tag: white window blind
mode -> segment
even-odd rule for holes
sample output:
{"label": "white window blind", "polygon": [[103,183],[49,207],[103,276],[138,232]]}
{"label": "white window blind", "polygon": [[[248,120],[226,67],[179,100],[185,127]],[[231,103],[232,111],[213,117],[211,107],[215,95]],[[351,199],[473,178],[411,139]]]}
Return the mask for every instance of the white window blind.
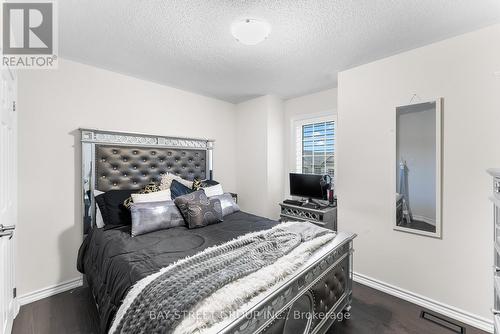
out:
{"label": "white window blind", "polygon": [[296,143],[297,151],[297,172],[308,174],[328,174],[334,177],[335,159],[334,153],[335,151],[335,121],[331,120],[321,121],[308,120],[310,121],[304,121],[297,125],[296,129],[297,139]]}

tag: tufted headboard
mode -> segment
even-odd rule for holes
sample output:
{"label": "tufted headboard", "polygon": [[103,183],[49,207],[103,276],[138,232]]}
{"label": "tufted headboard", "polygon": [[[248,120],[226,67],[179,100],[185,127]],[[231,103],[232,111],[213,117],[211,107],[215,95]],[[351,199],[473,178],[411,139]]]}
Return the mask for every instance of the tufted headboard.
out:
{"label": "tufted headboard", "polygon": [[106,191],[116,189],[140,189],[152,182],[159,182],[162,175],[169,173],[173,173],[180,176],[185,179],[193,180],[195,178],[206,179],[206,150],[177,148],[144,147],[109,145],[96,145],[95,150],[95,189],[102,191]]}
{"label": "tufted headboard", "polygon": [[95,207],[94,194],[95,190],[103,191],[125,189],[140,189],[152,182],[158,182],[164,173],[173,173],[189,180],[196,178],[205,179],[212,179],[213,174],[212,159],[213,140],[204,139],[171,137],[90,129],[80,129],[82,146],[82,208],[85,234],[95,223]]}

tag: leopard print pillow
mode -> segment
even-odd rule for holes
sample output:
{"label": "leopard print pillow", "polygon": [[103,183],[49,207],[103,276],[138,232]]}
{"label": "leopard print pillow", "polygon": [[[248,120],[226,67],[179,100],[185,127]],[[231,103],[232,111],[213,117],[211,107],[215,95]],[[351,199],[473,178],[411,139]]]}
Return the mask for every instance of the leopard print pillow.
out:
{"label": "leopard print pillow", "polygon": [[196,178],[193,182],[192,189],[196,191],[202,188],[202,181],[198,178]]}
{"label": "leopard print pillow", "polygon": [[200,190],[200,189],[216,185],[220,184],[219,183],[219,182],[212,180],[202,180],[198,178],[195,178],[192,185],[192,189],[196,191],[196,190]]}
{"label": "leopard print pillow", "polygon": [[[156,183],[152,182],[148,184],[148,185],[138,192],[138,194],[146,194],[160,191],[160,189]],[[133,200],[131,196],[130,197],[126,199],[123,203],[123,204],[126,208],[130,210],[131,204],[132,206]]]}

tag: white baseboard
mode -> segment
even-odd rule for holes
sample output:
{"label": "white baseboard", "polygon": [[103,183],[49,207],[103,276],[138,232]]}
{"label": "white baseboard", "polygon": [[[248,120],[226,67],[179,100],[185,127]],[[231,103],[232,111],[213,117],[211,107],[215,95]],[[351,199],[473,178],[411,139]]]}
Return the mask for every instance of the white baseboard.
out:
{"label": "white baseboard", "polygon": [[20,308],[20,304],[17,298],[15,300],[14,298],[13,304],[14,302],[13,309],[14,307],[13,315],[14,319],[19,314]]}
{"label": "white baseboard", "polygon": [[22,306],[57,294],[63,292],[82,286],[83,282],[82,277],[77,278],[38,290],[22,295],[17,298],[17,302]]}
{"label": "white baseboard", "polygon": [[13,326],[13,324],[14,320],[19,312],[19,305],[17,301],[17,299],[13,299],[11,304],[8,309],[8,312],[7,321],[5,325],[5,333],[11,333]]}
{"label": "white baseboard", "polygon": [[353,273],[353,278],[355,282],[359,283],[399,298],[407,301],[450,318],[477,328],[490,333],[493,333],[493,320],[485,318],[457,308],[449,305],[438,302],[426,297],[403,289],[380,281],[376,279],[357,273]]}

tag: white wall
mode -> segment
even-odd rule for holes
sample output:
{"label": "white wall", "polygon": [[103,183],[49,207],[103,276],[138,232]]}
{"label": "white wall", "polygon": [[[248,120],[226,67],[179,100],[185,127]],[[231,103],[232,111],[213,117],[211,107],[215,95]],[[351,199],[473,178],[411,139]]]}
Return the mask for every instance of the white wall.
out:
{"label": "white wall", "polygon": [[[500,68],[500,24],[440,42],[342,72],[339,76],[337,192],[339,196],[339,228],[359,233],[355,243],[354,271],[491,320],[490,308],[493,300],[492,275],[492,209],[488,199],[491,192],[491,181],[485,170],[489,167],[500,167],[500,153],[498,136],[500,127],[500,77],[493,74]],[[443,240],[393,231],[394,215],[395,133],[395,106],[408,104],[415,93],[423,100],[444,97],[443,147]]]}
{"label": "white wall", "polygon": [[279,219],[279,204],[285,197],[289,197],[289,184],[288,173],[295,170],[295,142],[293,127],[294,121],[316,117],[327,116],[336,116],[337,89],[330,89],[324,91],[295,98],[284,101],[273,95],[262,96],[236,105],[237,115],[237,143],[238,151],[236,155],[238,175],[237,183],[239,204],[243,210],[271,218]]}
{"label": "white wall", "polygon": [[268,217],[276,219],[279,219],[280,209],[279,204],[283,199],[282,195],[283,193],[283,175],[285,158],[284,147],[284,110],[283,101],[279,98],[275,96],[268,96],[267,132],[267,156],[268,166],[267,173],[268,185],[267,189],[268,195],[268,206],[270,206]]}
{"label": "white wall", "polygon": [[300,120],[317,117],[327,116],[331,116],[335,117],[337,112],[337,89],[333,88],[316,93],[310,94],[287,100],[284,103],[285,114],[284,127],[284,149],[285,155],[284,178],[283,197],[290,197],[289,180],[289,172],[296,172],[296,140],[294,132],[294,122]]}
{"label": "white wall", "polygon": [[266,97],[261,97],[238,104],[236,110],[237,119],[236,128],[237,130],[236,143],[237,150],[235,152],[237,172],[242,176],[237,179],[238,197],[238,203],[242,210],[262,214],[267,214],[267,197],[265,193],[267,186],[267,110]]}
{"label": "white wall", "polygon": [[223,185],[227,191],[236,191],[235,109],[233,104],[144,81],[77,63],[60,59],[58,70],[42,71],[19,71],[19,209],[17,275],[18,291],[20,295],[78,277],[76,266],[77,252],[82,240],[82,226],[80,208],[80,146],[77,128],[84,127],[162,134],[166,135],[204,137],[216,140],[214,154],[214,175]]}
{"label": "white wall", "polygon": [[283,148],[283,122],[284,116],[283,103],[277,96],[267,95],[238,104],[236,108],[237,122],[236,121],[237,137],[236,165],[238,173],[237,183],[239,204],[242,210],[273,219],[279,218],[279,203],[282,199],[283,187],[283,163],[284,159]]}

